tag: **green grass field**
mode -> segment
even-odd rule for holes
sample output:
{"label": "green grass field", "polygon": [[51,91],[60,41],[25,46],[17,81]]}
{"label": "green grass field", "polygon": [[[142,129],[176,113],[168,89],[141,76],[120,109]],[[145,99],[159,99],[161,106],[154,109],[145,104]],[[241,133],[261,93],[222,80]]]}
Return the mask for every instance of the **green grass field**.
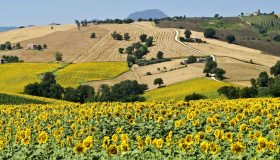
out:
{"label": "green grass field", "polygon": [[20,94],[10,93],[0,93],[0,105],[12,105],[29,104],[70,104],[71,102],[62,101],[53,99],[46,98],[33,96]]}
{"label": "green grass field", "polygon": [[91,81],[100,80],[110,79],[116,77],[121,74],[129,70],[127,63],[123,62],[96,62],[94,63],[86,63],[72,64],[62,69],[55,72],[56,76],[56,79],[58,83],[65,87],[71,86],[74,87],[78,86],[80,84]]}
{"label": "green grass field", "polygon": [[218,98],[219,94],[217,93],[217,89],[224,86],[237,86],[232,84],[224,82],[218,82],[210,79],[204,78],[198,78],[196,79],[190,80],[182,82],[162,88],[161,88],[146,92],[144,96],[147,100],[148,101],[159,101],[180,100],[184,100],[185,96],[189,94],[196,93],[200,93],[208,97],[209,98]]}

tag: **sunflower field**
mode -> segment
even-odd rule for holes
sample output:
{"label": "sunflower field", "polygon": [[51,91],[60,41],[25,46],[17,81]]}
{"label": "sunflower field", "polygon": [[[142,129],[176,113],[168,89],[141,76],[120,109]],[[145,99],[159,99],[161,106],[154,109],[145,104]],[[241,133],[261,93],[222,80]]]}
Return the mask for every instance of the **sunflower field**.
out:
{"label": "sunflower field", "polygon": [[78,105],[80,104],[26,105],[14,106],[4,105],[0,106],[0,155],[1,159],[208,159],[280,159],[280,99],[266,98],[268,99],[211,100],[207,100],[184,102],[180,102],[122,103],[97,103]]}

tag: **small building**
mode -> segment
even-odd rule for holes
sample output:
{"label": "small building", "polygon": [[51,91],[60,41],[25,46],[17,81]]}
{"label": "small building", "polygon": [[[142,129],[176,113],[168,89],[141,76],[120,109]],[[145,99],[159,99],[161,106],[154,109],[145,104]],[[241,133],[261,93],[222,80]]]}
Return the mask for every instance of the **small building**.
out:
{"label": "small building", "polygon": [[33,44],[28,44],[27,47],[27,49],[32,50],[36,49],[38,46],[39,45]]}
{"label": "small building", "polygon": [[2,58],[0,58],[0,64],[5,64],[6,62],[6,60]]}

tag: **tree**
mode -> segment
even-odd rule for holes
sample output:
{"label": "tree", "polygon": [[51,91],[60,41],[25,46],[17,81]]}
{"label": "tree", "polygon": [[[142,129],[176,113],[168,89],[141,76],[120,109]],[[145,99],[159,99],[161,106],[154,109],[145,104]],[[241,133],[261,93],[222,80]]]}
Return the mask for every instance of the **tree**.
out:
{"label": "tree", "polygon": [[80,87],[79,85],[77,89],[76,89],[78,97],[78,102],[83,103],[87,102],[89,99],[93,98],[95,93],[94,88],[88,85],[80,85]]}
{"label": "tree", "polygon": [[185,101],[190,102],[188,101],[194,100],[207,99],[207,97],[201,94],[200,94],[195,93],[188,95],[185,97]]}
{"label": "tree", "polygon": [[162,78],[157,78],[155,79],[153,84],[155,85],[159,85],[159,87],[162,87],[160,86],[164,84],[164,83]]}
{"label": "tree", "polygon": [[142,42],[146,42],[147,36],[146,34],[142,34],[141,36],[140,34],[140,41]]}
{"label": "tree", "polygon": [[184,32],[185,38],[190,38],[192,33],[191,32],[190,30],[187,30]]}
{"label": "tree", "polygon": [[214,17],[215,18],[219,18],[220,17],[219,14],[215,14]]}
{"label": "tree", "polygon": [[16,43],[15,47],[13,48],[16,49],[22,49],[21,45],[19,44],[21,43]]}
{"label": "tree", "polygon": [[127,41],[131,38],[129,34],[130,33],[124,33],[124,39]]}
{"label": "tree", "polygon": [[254,87],[247,87],[240,90],[240,97],[243,98],[253,98],[257,96],[258,94],[258,90]]}
{"label": "tree", "polygon": [[187,62],[188,64],[195,63],[197,61],[197,57],[192,55],[188,57]]}
{"label": "tree", "polygon": [[120,48],[119,47],[118,52],[122,54],[123,52],[124,54],[124,48]]}
{"label": "tree", "polygon": [[208,73],[206,74],[212,73],[213,69],[217,68],[217,63],[215,61],[211,60],[207,62],[204,69],[203,73]]}
{"label": "tree", "polygon": [[43,46],[43,49],[47,49],[48,47],[45,43]]}
{"label": "tree", "polygon": [[67,87],[66,89],[65,87],[64,100],[72,102],[78,102],[79,101],[78,94],[76,90],[77,89],[75,89],[71,87]]}
{"label": "tree", "polygon": [[235,87],[231,86],[226,86],[219,88],[217,91],[220,95],[224,95],[225,96],[229,99],[236,99],[240,97],[239,94],[239,89]]}
{"label": "tree", "polygon": [[60,61],[58,62],[62,61],[63,57],[62,53],[58,52],[57,53],[56,51],[55,56],[56,61]]}
{"label": "tree", "polygon": [[48,95],[48,96],[45,97],[57,99],[62,99],[62,96],[64,92],[64,88],[60,85],[55,83],[56,84],[52,84],[50,85],[50,89]]}
{"label": "tree", "polygon": [[236,39],[234,35],[227,35],[226,37],[226,41],[231,44],[232,43],[234,43]]}
{"label": "tree", "polygon": [[6,42],[5,45],[5,49],[8,50],[12,50],[12,46],[10,42]]}
{"label": "tree", "polygon": [[96,33],[92,33],[90,38],[96,38]]}
{"label": "tree", "polygon": [[162,59],[164,54],[162,51],[159,51],[156,56],[157,56],[157,59]]}
{"label": "tree", "polygon": [[135,64],[137,60],[135,56],[133,55],[128,55],[127,58],[128,66],[131,67]]}
{"label": "tree", "polygon": [[79,20],[75,20],[75,22],[77,26],[78,30],[80,30],[80,28],[81,24]]}
{"label": "tree", "polygon": [[269,77],[267,73],[268,72],[261,72],[259,75],[258,79],[257,80],[257,85],[260,87],[267,87],[269,83]]}
{"label": "tree", "polygon": [[216,32],[215,30],[211,28],[208,28],[204,30],[204,37],[207,38],[215,38]]}
{"label": "tree", "polygon": [[29,85],[25,86],[23,94],[24,93],[25,94],[37,96],[40,94],[38,93],[39,87],[39,83],[35,82],[37,83],[31,84],[27,84]]}
{"label": "tree", "polygon": [[148,48],[149,47],[153,46],[153,37],[148,37],[146,40],[145,44]]}
{"label": "tree", "polygon": [[41,51],[43,48],[40,44],[37,46],[37,50]]}
{"label": "tree", "polygon": [[214,75],[215,73],[215,77],[221,80],[225,79],[224,78],[224,74],[227,72],[225,70],[218,68],[214,68],[212,72]]}
{"label": "tree", "polygon": [[140,95],[144,94],[145,90],[149,89],[147,88],[149,87],[145,84],[139,84],[136,80],[132,81],[130,80],[126,80],[112,86],[111,90],[112,98],[113,101],[128,102],[142,101],[144,99]]}
{"label": "tree", "polygon": [[112,97],[111,90],[109,86],[105,84],[102,84],[100,87],[98,93],[99,91],[99,99],[101,102],[108,101],[112,101]]}
{"label": "tree", "polygon": [[46,72],[43,76],[41,80],[43,82],[45,82],[49,84],[55,84],[56,82],[54,74],[50,72]]}
{"label": "tree", "polygon": [[276,76],[280,75],[280,61],[279,61],[277,62],[276,63],[273,67],[270,68],[270,73],[275,76]]}

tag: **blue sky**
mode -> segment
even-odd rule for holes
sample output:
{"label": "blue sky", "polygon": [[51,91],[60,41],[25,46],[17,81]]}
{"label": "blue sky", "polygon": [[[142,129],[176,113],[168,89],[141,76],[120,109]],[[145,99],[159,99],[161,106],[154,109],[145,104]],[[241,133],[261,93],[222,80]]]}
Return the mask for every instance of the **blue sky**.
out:
{"label": "blue sky", "polygon": [[260,8],[264,12],[269,12],[274,11],[280,14],[280,0],[0,0],[0,26],[11,26],[28,25],[32,24],[37,25],[42,25],[54,22],[61,23],[71,23],[76,19],[91,19],[98,18],[96,19],[115,18],[126,18],[130,13],[147,9],[160,9],[170,16],[180,15],[193,16],[212,16],[216,13],[225,16],[234,16],[238,15],[242,12],[252,12]]}

